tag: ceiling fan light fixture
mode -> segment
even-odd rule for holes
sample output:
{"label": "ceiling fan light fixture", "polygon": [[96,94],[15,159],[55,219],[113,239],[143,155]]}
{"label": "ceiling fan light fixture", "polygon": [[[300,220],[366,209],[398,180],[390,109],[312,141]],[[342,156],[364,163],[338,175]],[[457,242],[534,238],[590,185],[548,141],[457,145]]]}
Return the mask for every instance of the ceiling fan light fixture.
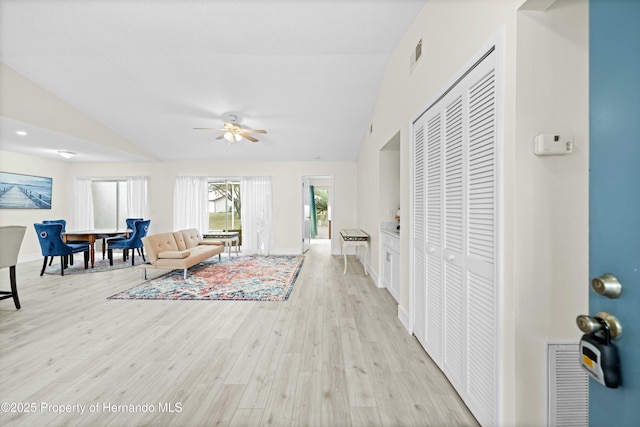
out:
{"label": "ceiling fan light fixture", "polygon": [[243,137],[239,135],[230,131],[228,131],[224,133],[224,137],[227,141],[232,142],[237,142],[241,140],[242,138]]}

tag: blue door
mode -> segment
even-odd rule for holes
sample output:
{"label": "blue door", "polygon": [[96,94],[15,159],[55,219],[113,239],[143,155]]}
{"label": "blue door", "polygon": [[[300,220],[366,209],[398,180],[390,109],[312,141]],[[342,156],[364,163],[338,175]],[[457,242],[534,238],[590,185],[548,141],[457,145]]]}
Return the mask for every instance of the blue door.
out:
{"label": "blue door", "polygon": [[622,384],[618,389],[608,389],[591,379],[589,390],[589,414],[591,426],[640,426],[640,0],[590,0],[589,22],[590,128],[590,278],[610,273],[622,283],[622,293],[618,299],[610,299],[590,291],[590,316],[600,311],[606,311],[617,317],[623,329],[621,337],[613,341],[620,351]]}

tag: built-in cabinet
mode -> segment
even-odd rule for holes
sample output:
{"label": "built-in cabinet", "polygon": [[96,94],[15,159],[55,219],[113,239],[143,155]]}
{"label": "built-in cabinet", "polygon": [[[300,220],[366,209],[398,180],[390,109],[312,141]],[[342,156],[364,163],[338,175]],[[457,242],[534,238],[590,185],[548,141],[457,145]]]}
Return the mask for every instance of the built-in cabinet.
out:
{"label": "built-in cabinet", "polygon": [[382,230],[381,235],[382,248],[381,255],[381,269],[380,286],[387,288],[390,293],[398,303],[399,296],[400,278],[400,240],[398,232]]}
{"label": "built-in cabinet", "polygon": [[484,55],[451,87],[413,122],[412,162],[413,166],[411,203],[412,210],[410,271],[412,284],[413,332],[434,361],[439,366],[478,420],[483,425],[496,425],[498,409],[498,347],[499,327],[498,316],[496,231],[497,227],[497,172],[496,125],[498,106],[495,50],[491,50]]}

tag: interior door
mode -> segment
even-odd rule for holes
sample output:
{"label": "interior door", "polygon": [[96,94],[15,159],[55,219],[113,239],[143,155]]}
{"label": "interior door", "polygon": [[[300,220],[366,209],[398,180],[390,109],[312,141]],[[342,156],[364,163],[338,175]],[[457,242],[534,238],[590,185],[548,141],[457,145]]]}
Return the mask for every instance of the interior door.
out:
{"label": "interior door", "polygon": [[617,317],[623,329],[622,335],[614,341],[620,355],[622,385],[615,389],[606,388],[591,378],[589,389],[589,417],[591,426],[637,426],[640,422],[640,77],[640,50],[637,45],[640,38],[640,1],[616,0],[591,0],[589,17],[590,45],[589,49],[590,99],[590,237],[589,244],[591,278],[607,273],[614,275],[622,285],[622,294],[616,299],[610,299],[590,291],[590,316],[603,310]]}
{"label": "interior door", "polygon": [[302,190],[302,202],[303,200],[302,213],[303,216],[302,221],[302,253],[304,253],[310,249],[311,236],[310,231],[310,206],[309,177],[303,177]]}

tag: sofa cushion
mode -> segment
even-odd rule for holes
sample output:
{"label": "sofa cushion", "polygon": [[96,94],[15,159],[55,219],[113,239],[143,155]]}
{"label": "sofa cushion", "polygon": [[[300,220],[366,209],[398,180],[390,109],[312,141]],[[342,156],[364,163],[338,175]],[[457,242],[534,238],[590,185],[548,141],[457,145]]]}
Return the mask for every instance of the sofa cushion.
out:
{"label": "sofa cushion", "polygon": [[[189,249],[195,247],[199,245],[202,239],[200,234],[197,229],[188,229],[184,230],[180,230],[174,234],[180,234],[183,242],[184,242],[185,248],[183,249]],[[177,242],[179,239],[176,235]]]}
{"label": "sofa cushion", "polygon": [[149,256],[150,263],[157,259],[157,254],[161,252],[170,251],[179,251],[175,239],[172,233],[163,233],[159,234],[153,235],[148,235],[143,238],[142,239],[145,249],[145,250]]}
{"label": "sofa cushion", "polygon": [[178,250],[182,251],[187,249],[186,246],[184,239],[181,232],[177,231],[172,233],[175,242]]}
{"label": "sofa cushion", "polygon": [[158,258],[161,259],[181,259],[186,258],[191,255],[191,252],[187,251],[164,251],[159,253],[158,254]]}

